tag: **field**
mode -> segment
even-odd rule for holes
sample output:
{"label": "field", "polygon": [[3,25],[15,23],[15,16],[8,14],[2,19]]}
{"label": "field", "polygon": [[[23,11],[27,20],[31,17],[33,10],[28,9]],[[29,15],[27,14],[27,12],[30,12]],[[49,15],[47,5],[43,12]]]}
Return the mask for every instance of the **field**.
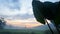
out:
{"label": "field", "polygon": [[[1,30],[0,28],[0,34],[51,34],[51,31],[49,30],[42,31],[40,30],[28,29],[3,29]],[[58,34],[56,33],[58,32],[54,31],[55,34]]]}
{"label": "field", "polygon": [[24,30],[22,29],[18,30],[20,29],[2,29],[1,31],[0,29],[0,34],[44,34],[44,32],[39,30],[37,30],[25,29]]}

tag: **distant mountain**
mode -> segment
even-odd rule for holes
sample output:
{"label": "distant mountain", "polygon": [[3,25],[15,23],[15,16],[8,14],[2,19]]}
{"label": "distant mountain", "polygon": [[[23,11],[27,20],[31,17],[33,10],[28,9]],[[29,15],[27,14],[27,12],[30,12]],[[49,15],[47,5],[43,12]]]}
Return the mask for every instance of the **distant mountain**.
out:
{"label": "distant mountain", "polygon": [[[48,30],[49,29],[48,25],[41,25],[43,26],[39,26],[31,28],[31,29],[42,30]],[[49,24],[52,29],[54,29],[56,28],[52,25],[54,24]]]}
{"label": "distant mountain", "polygon": [[6,29],[27,29],[24,27],[20,27],[22,26],[18,27],[18,26],[7,25],[3,28]]}
{"label": "distant mountain", "polygon": [[[8,29],[29,29],[40,30],[44,31],[45,30],[49,30],[49,28],[47,24],[46,25],[36,26],[37,27],[28,28],[21,26],[20,27],[9,25],[7,25],[3,28]],[[52,29],[52,30],[56,28],[52,25],[54,24],[49,23],[51,24],[49,24]]]}

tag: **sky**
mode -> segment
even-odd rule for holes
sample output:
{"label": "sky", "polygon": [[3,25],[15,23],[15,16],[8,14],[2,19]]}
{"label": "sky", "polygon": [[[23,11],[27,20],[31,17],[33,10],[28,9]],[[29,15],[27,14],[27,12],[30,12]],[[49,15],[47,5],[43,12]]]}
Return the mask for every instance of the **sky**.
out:
{"label": "sky", "polygon": [[[33,18],[34,18],[32,6],[32,0],[0,0],[0,16],[7,17],[5,18],[10,18],[15,19],[13,18],[20,19],[18,18],[22,19]],[[59,0],[39,0],[43,2],[45,1],[49,1],[54,2]]]}
{"label": "sky", "polygon": [[[5,17],[3,18],[10,20],[8,19],[14,20],[18,20],[19,21],[20,20],[22,22],[36,22],[36,20],[33,13],[32,4],[32,0],[0,0],[0,17]],[[60,1],[58,0],[39,0],[43,2],[45,1],[49,1],[53,2]]]}
{"label": "sky", "polygon": [[[34,17],[33,13],[32,4],[32,0],[0,0],[0,16],[4,16],[3,17],[5,16],[7,18],[12,18],[13,20],[14,17],[18,19],[20,18],[21,20],[21,18],[24,19],[29,18],[33,18]],[[50,2],[60,1],[58,0],[39,0],[43,2],[46,1],[52,1]]]}
{"label": "sky", "polygon": [[[33,14],[32,10],[33,12],[31,4],[31,0],[30,1],[26,0],[0,0],[0,16],[4,16],[8,18],[12,18],[13,20],[13,18],[20,19],[18,18],[22,19],[33,18],[34,17]],[[27,4],[27,2],[28,2],[28,3]]]}

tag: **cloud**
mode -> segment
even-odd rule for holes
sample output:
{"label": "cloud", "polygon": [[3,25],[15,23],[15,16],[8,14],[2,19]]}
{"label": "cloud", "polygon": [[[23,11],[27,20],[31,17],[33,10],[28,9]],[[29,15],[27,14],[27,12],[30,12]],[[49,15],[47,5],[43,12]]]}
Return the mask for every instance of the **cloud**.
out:
{"label": "cloud", "polygon": [[60,1],[60,0],[41,0],[39,1],[45,2],[46,1],[55,2]]}
{"label": "cloud", "polygon": [[33,0],[0,0],[0,16],[7,18],[14,19],[14,18],[19,19],[24,19],[33,18],[34,17],[33,14],[32,3],[31,5],[32,1]]}
{"label": "cloud", "polygon": [[[18,14],[23,15],[27,14],[28,12],[29,15],[33,15],[32,4],[32,0],[0,0],[0,15],[4,15],[9,16]],[[53,1],[53,0],[39,0],[42,1]],[[55,3],[55,1],[60,1],[58,0],[54,0]]]}
{"label": "cloud", "polygon": [[11,0],[0,0],[0,15],[13,15],[14,13],[14,15],[18,13],[18,10],[20,10],[20,6],[18,2],[14,2]]}
{"label": "cloud", "polygon": [[20,1],[21,3],[21,7],[20,14],[27,14],[25,13],[33,14],[32,5],[32,0],[22,0]]}

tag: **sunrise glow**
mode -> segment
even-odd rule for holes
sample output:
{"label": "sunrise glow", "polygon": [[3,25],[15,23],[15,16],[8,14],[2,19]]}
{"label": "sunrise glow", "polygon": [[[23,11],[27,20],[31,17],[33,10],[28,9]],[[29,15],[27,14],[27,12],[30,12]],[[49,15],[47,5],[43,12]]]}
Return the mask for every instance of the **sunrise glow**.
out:
{"label": "sunrise glow", "polygon": [[39,23],[35,20],[28,19],[26,20],[10,20],[6,19],[6,21],[7,23],[5,24],[10,25],[20,27],[20,26],[23,27],[30,28],[42,25],[43,24]]}

